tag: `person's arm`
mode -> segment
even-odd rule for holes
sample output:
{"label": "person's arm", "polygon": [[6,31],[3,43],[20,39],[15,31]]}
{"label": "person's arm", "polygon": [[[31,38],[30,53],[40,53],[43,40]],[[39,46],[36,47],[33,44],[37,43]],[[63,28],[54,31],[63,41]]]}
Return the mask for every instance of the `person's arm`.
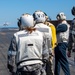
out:
{"label": "person's arm", "polygon": [[52,48],[53,50],[56,46],[57,42],[56,32],[56,29],[54,25],[51,25],[52,35]]}
{"label": "person's arm", "polygon": [[63,25],[59,25],[56,29],[56,33],[64,32],[67,31],[68,28],[66,24],[61,24]]}
{"label": "person's arm", "polygon": [[[49,49],[50,47],[51,49],[50,45],[51,47],[50,42],[49,40],[48,42],[48,40],[44,34],[43,40],[44,38],[43,43],[43,60],[48,60],[49,56]],[[49,44],[47,43],[49,42]],[[49,47],[49,48],[48,48],[48,47]]]}
{"label": "person's arm", "polygon": [[14,68],[15,64],[14,66],[15,62],[16,49],[16,42],[15,37],[13,37],[10,44],[8,51],[7,58],[7,66],[10,72],[13,73]]}

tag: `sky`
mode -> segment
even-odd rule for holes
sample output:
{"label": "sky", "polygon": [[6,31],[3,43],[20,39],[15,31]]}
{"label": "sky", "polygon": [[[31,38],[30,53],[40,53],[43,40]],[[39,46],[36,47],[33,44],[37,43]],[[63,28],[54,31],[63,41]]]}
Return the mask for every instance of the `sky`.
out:
{"label": "sky", "polygon": [[5,22],[8,22],[10,27],[17,27],[17,22],[18,22],[17,18],[20,18],[21,15],[25,13],[33,14],[36,10],[41,10],[45,12],[52,20],[56,20],[56,15],[61,12],[64,12],[67,18],[67,20],[71,20],[75,17],[71,14],[71,10],[74,5],[75,7],[75,0],[0,0],[0,27],[2,27]]}

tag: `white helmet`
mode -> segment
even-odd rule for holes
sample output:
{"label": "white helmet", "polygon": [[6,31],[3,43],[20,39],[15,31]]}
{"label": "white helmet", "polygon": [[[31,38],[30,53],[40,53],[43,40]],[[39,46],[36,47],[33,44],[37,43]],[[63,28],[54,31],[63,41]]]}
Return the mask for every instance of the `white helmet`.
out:
{"label": "white helmet", "polygon": [[35,11],[33,14],[34,20],[38,23],[47,21],[46,20],[46,18],[44,12],[43,12],[39,10],[40,11]]}
{"label": "white helmet", "polygon": [[20,19],[21,21],[21,25],[24,27],[33,27],[34,25],[34,20],[33,16],[27,13],[28,14],[23,14]]}
{"label": "white helmet", "polygon": [[66,20],[66,17],[64,13],[62,12],[58,14],[57,14],[56,18],[58,19],[56,20]]}

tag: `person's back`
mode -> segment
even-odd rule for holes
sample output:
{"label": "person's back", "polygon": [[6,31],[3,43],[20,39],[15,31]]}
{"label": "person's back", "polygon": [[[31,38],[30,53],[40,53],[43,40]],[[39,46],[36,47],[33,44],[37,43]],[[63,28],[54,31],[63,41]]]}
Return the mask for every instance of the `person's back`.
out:
{"label": "person's back", "polygon": [[[31,64],[36,64],[36,63],[39,63],[42,64],[42,61],[41,60],[42,60],[42,50],[44,49],[42,47],[43,46],[43,36],[42,33],[41,33],[38,31],[36,30],[30,34],[27,31],[24,30],[23,31],[20,31],[14,34],[15,37],[16,37],[16,40],[17,40],[17,48],[18,48],[18,53],[16,57],[17,58],[17,62],[16,63],[19,63],[20,61],[26,61],[26,62],[24,62],[24,65],[31,65]],[[23,65],[21,67],[22,67]],[[22,64],[22,63],[21,63]]]}
{"label": "person's back", "polygon": [[[51,55],[52,45],[51,46],[52,35],[51,28],[50,28],[46,25],[43,23],[47,20],[46,19],[44,12],[43,12],[39,10],[37,12],[36,10],[33,14],[34,19],[35,23],[35,28],[42,32],[44,36],[46,36],[47,41],[48,45],[49,47],[50,45],[50,49],[49,50]],[[51,41],[48,41],[49,40]]]}
{"label": "person's back", "polygon": [[[48,26],[42,23],[39,23],[35,25],[35,28],[42,32],[42,33],[46,35],[46,37],[50,38],[52,39],[52,35],[51,30]],[[50,36],[51,37],[49,37],[49,36]]]}

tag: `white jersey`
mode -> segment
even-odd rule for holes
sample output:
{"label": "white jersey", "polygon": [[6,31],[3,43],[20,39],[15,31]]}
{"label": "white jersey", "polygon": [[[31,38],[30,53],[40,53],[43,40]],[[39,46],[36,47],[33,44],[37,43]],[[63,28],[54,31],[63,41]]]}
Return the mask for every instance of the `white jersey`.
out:
{"label": "white jersey", "polygon": [[[32,32],[30,35],[29,33],[24,31],[20,31],[20,32],[13,34],[16,36],[16,40],[18,49],[18,53],[17,56],[18,54],[17,58],[17,62],[24,60],[33,59],[42,59],[42,52],[43,48],[42,50],[43,46],[43,38],[42,34],[38,31]],[[25,62],[25,64],[29,64],[27,63],[31,64],[32,63],[33,65],[34,61],[32,62],[33,61],[29,62]],[[34,63],[39,63],[42,61],[36,60],[38,61]]]}
{"label": "white jersey", "polygon": [[37,64],[38,63],[42,64],[44,63],[40,60],[44,59],[42,58],[42,54],[43,56],[46,51],[46,55],[44,56],[47,56],[47,53],[49,57],[49,52],[47,50],[45,51],[46,48],[44,48],[45,46],[45,40],[42,33],[41,32],[36,30],[31,33],[31,34],[24,30],[20,31],[15,33],[10,45],[8,52],[8,58],[9,56],[8,61],[8,63],[12,65],[14,64],[12,64],[14,60],[16,63],[16,64],[24,60],[26,61],[24,62],[23,62],[19,65],[22,67],[24,65],[28,65]]}
{"label": "white jersey", "polygon": [[47,42],[47,47],[46,47],[50,52],[51,54],[52,50],[52,42],[51,44],[52,36],[52,32],[50,27],[42,23],[39,23],[35,25],[35,28],[42,32],[44,36],[47,40],[46,44]]}
{"label": "white jersey", "polygon": [[69,32],[70,26],[66,21],[64,21],[57,26],[57,27],[63,24],[67,25],[67,30],[64,32],[57,33],[57,41],[58,43],[67,42],[69,41],[69,34],[70,30]]}
{"label": "white jersey", "polygon": [[35,29],[36,28],[44,34],[46,35],[46,37],[51,39],[52,38],[52,34],[51,29],[50,27],[42,23],[39,23],[35,25]]}

